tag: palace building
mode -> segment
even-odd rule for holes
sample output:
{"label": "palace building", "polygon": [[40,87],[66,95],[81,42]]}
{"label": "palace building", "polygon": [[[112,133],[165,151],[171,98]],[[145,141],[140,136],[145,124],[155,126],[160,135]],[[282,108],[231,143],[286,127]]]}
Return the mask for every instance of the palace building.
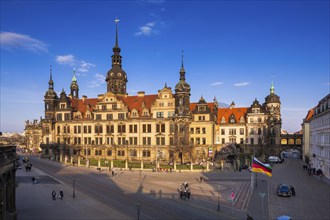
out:
{"label": "palace building", "polygon": [[39,122],[35,121],[31,124],[28,120],[25,126],[27,145],[34,143],[33,147],[40,147],[35,144],[38,139],[44,156],[51,156],[58,160],[62,160],[62,155],[125,160],[139,160],[152,161],[156,160],[171,161],[200,161],[204,159],[212,158],[216,150],[230,143],[236,143],[244,146],[248,149],[252,146],[262,146],[275,147],[280,144],[281,124],[281,104],[279,96],[275,94],[273,84],[270,89],[270,93],[265,99],[265,103],[261,104],[255,99],[250,107],[236,107],[233,102],[228,108],[219,108],[216,98],[211,102],[206,102],[202,96],[199,101],[194,103],[190,101],[191,88],[187,80],[182,56],[181,66],[178,76],[179,82],[174,86],[174,91],[166,84],[155,94],[146,94],[142,91],[134,95],[128,95],[126,85],[129,78],[122,65],[121,49],[118,44],[118,31],[116,22],[115,46],[113,47],[112,66],[106,75],[107,91],[95,98],[80,97],[78,81],[74,71],[69,94],[63,90],[59,95],[55,92],[52,77],[52,67],[50,71],[50,77],[47,90],[44,97],[44,117]]}

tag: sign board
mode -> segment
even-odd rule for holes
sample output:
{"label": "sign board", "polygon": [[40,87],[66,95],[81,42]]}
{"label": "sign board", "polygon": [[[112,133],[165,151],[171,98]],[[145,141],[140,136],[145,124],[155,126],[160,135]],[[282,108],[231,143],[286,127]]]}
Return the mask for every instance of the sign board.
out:
{"label": "sign board", "polygon": [[233,202],[235,198],[235,192],[233,190],[231,193],[231,198]]}
{"label": "sign board", "polygon": [[213,155],[213,147],[209,147],[208,150],[208,157],[212,157]]}

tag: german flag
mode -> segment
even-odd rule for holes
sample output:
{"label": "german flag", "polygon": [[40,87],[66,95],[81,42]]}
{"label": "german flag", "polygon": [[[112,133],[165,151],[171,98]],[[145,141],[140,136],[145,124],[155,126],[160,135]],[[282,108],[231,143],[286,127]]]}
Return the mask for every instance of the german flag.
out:
{"label": "german flag", "polygon": [[270,177],[272,176],[272,169],[270,165],[266,164],[264,164],[258,160],[254,157],[253,156],[252,171],[252,172],[261,173],[262,173]]}

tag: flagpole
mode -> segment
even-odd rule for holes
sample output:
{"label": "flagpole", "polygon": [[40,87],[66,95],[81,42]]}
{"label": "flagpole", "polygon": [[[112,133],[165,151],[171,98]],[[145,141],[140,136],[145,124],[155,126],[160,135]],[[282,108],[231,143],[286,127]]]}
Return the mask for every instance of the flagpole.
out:
{"label": "flagpole", "polygon": [[253,181],[253,174],[252,169],[253,159],[254,155],[252,155],[251,158],[251,178],[250,176],[251,180],[251,187],[250,185],[251,189],[251,194],[252,196],[254,186]]}

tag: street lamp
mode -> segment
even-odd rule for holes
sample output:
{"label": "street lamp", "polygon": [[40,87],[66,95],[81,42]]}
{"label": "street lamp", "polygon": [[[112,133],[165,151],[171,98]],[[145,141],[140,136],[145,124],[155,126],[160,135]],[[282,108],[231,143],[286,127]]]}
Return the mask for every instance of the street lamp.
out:
{"label": "street lamp", "polygon": [[75,197],[75,177],[73,177],[73,194],[72,195],[74,199]]}
{"label": "street lamp", "polygon": [[142,204],[136,204],[137,214],[138,220],[139,220],[140,213],[141,205]]}
{"label": "street lamp", "polygon": [[217,211],[220,212],[220,202],[219,197],[220,185],[217,186],[218,192],[218,204]]}

